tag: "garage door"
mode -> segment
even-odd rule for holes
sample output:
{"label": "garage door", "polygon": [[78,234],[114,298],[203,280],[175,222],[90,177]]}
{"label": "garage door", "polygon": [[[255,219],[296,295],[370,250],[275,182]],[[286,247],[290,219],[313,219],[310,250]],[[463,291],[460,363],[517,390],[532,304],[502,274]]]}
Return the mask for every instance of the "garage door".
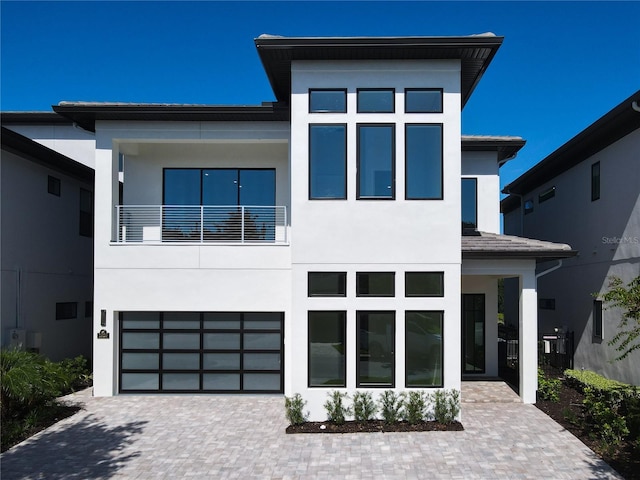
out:
{"label": "garage door", "polygon": [[119,392],[124,393],[146,393],[153,392],[176,393],[279,393],[284,392],[283,373],[283,328],[284,314],[280,312],[121,312],[120,317],[120,373]]}

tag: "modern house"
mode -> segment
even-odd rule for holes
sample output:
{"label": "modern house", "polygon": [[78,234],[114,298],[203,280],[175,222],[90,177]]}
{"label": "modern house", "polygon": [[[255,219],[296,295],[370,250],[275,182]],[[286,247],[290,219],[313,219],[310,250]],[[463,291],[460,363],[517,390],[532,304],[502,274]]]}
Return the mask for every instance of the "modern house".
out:
{"label": "modern house", "polygon": [[499,168],[525,144],[521,137],[465,136],[461,134],[461,112],[503,41],[501,37],[485,34],[464,37],[300,38],[262,35],[254,41],[277,101],[256,106],[229,106],[61,102],[53,110],[95,136],[94,395],[107,396],[123,393],[299,393],[307,400],[312,419],[325,419],[323,404],[329,391],[433,389],[460,389],[462,377],[497,377],[497,279],[507,277],[517,278],[519,301],[519,391],[523,402],[535,402],[537,357],[537,263],[575,254],[568,245],[499,235]]}
{"label": "modern house", "polygon": [[[33,127],[41,121],[49,124],[49,129],[66,124],[69,129],[72,123],[51,112],[47,114],[2,114],[0,174],[0,228],[1,304],[0,309],[2,348],[13,347],[38,352],[55,361],[80,355],[90,358],[92,353],[93,280],[93,189],[94,173],[92,169],[15,131],[27,116]],[[9,125],[12,120],[18,123]]]}
{"label": "modern house", "polygon": [[640,386],[640,355],[632,354],[623,361],[612,361],[620,354],[607,344],[617,332],[621,314],[620,310],[603,308],[601,298],[594,298],[594,293],[601,295],[608,290],[610,276],[620,277],[626,285],[640,273],[640,91],[633,94],[506,187],[503,192],[509,194],[502,202],[505,232],[555,242],[568,242],[581,254],[565,261],[563,267],[544,277],[538,284],[539,302],[539,334],[552,333],[557,329],[575,334],[574,367],[592,370],[614,379]]}

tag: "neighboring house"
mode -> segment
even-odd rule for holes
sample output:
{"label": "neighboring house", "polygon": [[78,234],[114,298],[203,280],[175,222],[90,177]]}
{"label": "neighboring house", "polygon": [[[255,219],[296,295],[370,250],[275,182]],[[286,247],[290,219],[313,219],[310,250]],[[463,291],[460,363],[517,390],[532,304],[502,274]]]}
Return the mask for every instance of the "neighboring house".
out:
{"label": "neighboring house", "polygon": [[[2,347],[16,347],[38,352],[55,361],[79,355],[91,358],[92,349],[93,281],[93,170],[4,126],[5,114],[1,134],[0,186],[1,196],[0,208],[1,324]],[[57,114],[47,114],[51,120]]]}
{"label": "neighboring house", "polygon": [[497,377],[497,279],[511,276],[520,280],[520,394],[524,402],[534,402],[537,383],[537,319],[536,264],[539,259],[562,258],[574,254],[567,245],[499,235],[499,168],[525,144],[521,137],[461,136],[461,111],[502,42],[502,38],[487,34],[467,37],[296,38],[261,36],[254,42],[278,101],[257,106],[226,106],[61,102],[54,111],[95,135],[95,215],[94,394],[207,392],[303,394],[313,419],[325,419],[323,404],[329,391],[460,388],[462,376]]}
{"label": "neighboring house", "polygon": [[593,370],[613,379],[640,385],[640,354],[636,352],[623,361],[611,362],[619,354],[608,343],[617,332],[621,311],[614,309],[606,309],[593,293],[604,294],[608,289],[609,277],[618,276],[626,283],[640,275],[640,106],[640,91],[635,93],[506,187],[503,192],[511,195],[502,201],[505,232],[555,242],[567,242],[580,252],[577,257],[565,261],[563,267],[542,279],[539,284],[539,334],[553,333],[556,328],[575,333],[574,367]]}

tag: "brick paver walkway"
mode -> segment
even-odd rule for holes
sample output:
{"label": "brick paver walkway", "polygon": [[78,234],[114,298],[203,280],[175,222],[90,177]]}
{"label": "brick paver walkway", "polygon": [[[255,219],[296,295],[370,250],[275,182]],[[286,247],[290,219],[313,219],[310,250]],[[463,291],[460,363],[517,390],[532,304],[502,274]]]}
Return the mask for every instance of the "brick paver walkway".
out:
{"label": "brick paver walkway", "polygon": [[107,398],[79,397],[86,404],[84,409],[8,451],[0,458],[2,479],[66,479],[125,478],[129,479],[234,478],[292,479],[297,478],[357,479],[497,479],[558,479],[621,478],[582,443],[534,406],[512,403],[463,403],[463,432],[383,433],[320,435],[285,435],[284,398],[277,396],[120,396]]}

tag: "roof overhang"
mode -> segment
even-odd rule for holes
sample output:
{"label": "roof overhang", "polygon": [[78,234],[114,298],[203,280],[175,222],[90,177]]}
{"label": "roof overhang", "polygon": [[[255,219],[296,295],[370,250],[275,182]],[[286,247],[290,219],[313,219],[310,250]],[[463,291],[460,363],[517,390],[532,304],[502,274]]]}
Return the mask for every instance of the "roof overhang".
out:
{"label": "roof overhang", "polygon": [[55,112],[45,111],[9,111],[1,113],[1,120],[3,125],[53,125],[58,124],[67,125],[71,125],[73,122],[69,119],[61,116]]}
{"label": "roof overhang", "polygon": [[479,35],[452,37],[287,37],[263,35],[255,39],[255,44],[273,90],[278,101],[288,102],[291,92],[291,62],[297,60],[430,60],[457,59],[461,60],[461,68],[462,106],[464,106],[502,43],[503,37],[489,33]]}
{"label": "roof overhang", "polygon": [[463,259],[532,259],[541,262],[572,257],[579,253],[566,244],[556,243],[508,235],[503,235],[484,232],[473,232],[473,234],[462,236],[461,247]]}
{"label": "roof overhang", "polygon": [[237,105],[227,106],[205,105],[164,104],[81,102],[62,102],[52,107],[56,113],[72,121],[86,130],[95,132],[95,122],[99,120],[126,121],[207,121],[212,122],[223,121],[227,122],[248,121],[289,121],[290,116],[288,105],[276,103],[267,103],[253,106]]}
{"label": "roof overhang", "polygon": [[[633,104],[637,106],[640,101],[640,90],[632,95],[584,130],[556,150],[503,189],[503,193],[508,194],[524,195],[592,156],[640,127],[640,112],[634,109]],[[519,206],[519,200],[512,195],[501,202],[501,210],[505,214]]]}
{"label": "roof overhang", "polygon": [[496,151],[498,156],[497,158],[500,167],[508,161],[514,158],[522,147],[526,144],[526,140],[520,137],[496,136],[466,135],[462,135],[461,139],[462,143],[462,151]]}
{"label": "roof overhang", "polygon": [[68,157],[46,147],[3,126],[0,134],[2,149],[34,162],[61,172],[85,182],[93,184],[94,178],[94,170]]}

